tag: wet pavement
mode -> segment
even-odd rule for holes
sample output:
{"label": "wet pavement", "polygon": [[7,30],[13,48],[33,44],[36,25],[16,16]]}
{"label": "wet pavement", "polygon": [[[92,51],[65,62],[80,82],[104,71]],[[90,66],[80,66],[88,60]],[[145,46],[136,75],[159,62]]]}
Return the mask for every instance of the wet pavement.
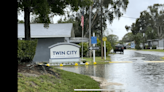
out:
{"label": "wet pavement", "polygon": [[[163,61],[159,58],[163,56],[164,56],[164,53],[154,52],[139,51],[129,50],[125,50],[123,55],[118,52],[115,54],[110,54],[111,58],[111,59],[113,62],[117,61],[118,62],[117,63],[108,63],[110,64],[100,65],[81,66],[67,67],[60,67],[61,69],[77,73],[85,75],[94,76],[92,77],[100,78],[99,81],[103,81],[107,82],[106,85],[104,85],[103,89],[122,89],[122,91],[113,91],[116,92],[164,92],[164,63],[148,63],[144,61]],[[133,63],[118,63],[122,61],[130,61]],[[123,84],[121,85],[116,85],[118,84]]]}

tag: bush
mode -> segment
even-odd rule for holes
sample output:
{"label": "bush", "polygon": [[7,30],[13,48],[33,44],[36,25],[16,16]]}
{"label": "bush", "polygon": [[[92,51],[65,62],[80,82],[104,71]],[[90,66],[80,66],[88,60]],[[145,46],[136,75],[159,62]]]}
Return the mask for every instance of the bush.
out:
{"label": "bush", "polygon": [[156,46],[154,45],[153,44],[152,49],[156,49]]}
{"label": "bush", "polygon": [[[87,46],[88,44],[89,43],[83,42],[83,53],[83,57],[87,56],[87,51],[89,50],[89,46]],[[80,47],[81,45],[80,52],[80,56],[81,56],[82,44],[82,43],[79,43]],[[88,47],[88,48],[87,49],[87,47]]]}
{"label": "bush", "polygon": [[141,50],[141,48],[138,44],[137,46],[136,44],[135,49],[140,50]]}
{"label": "bush", "polygon": [[[98,56],[101,56],[101,42],[97,37],[97,42],[96,46],[100,48],[99,50],[95,50],[97,51],[95,52],[97,57]],[[106,41],[106,56],[108,56],[108,55],[112,49],[111,43],[108,41]],[[104,43],[103,41],[103,45],[104,47]]]}
{"label": "bush", "polygon": [[[97,45],[96,43],[95,47],[99,47],[100,49],[99,50],[95,50],[95,55],[97,56],[101,56],[101,42],[97,37]],[[83,43],[83,56],[86,57],[87,55],[87,51],[89,51],[89,47],[88,43],[84,42]],[[112,49],[112,47],[109,41],[106,41],[106,56],[109,54]],[[81,53],[82,43],[79,43],[80,47],[81,46],[80,51],[80,55],[81,57]],[[104,43],[103,44],[104,46]],[[87,45],[88,45],[88,46],[87,47]]]}
{"label": "bush", "polygon": [[151,48],[147,45],[145,45],[145,49],[149,49]]}
{"label": "bush", "polygon": [[35,52],[37,44],[37,40],[18,40],[17,56],[17,59],[18,63],[27,62],[28,62],[32,61],[35,54]]}

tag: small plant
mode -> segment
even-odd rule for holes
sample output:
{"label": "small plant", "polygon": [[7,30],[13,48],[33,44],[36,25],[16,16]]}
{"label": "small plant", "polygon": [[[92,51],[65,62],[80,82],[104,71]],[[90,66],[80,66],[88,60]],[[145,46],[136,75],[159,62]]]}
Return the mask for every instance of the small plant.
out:
{"label": "small plant", "polygon": [[154,45],[153,44],[152,49],[156,49],[156,46]]}
{"label": "small plant", "polygon": [[145,49],[148,49],[148,45],[145,45]]}
{"label": "small plant", "polygon": [[137,46],[136,44],[135,49],[139,50],[143,49],[138,45]]}

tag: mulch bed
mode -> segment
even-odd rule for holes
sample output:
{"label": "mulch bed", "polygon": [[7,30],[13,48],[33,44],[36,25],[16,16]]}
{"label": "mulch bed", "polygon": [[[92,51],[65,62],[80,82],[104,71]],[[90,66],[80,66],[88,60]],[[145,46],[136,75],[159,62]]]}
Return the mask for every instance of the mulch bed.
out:
{"label": "mulch bed", "polygon": [[[45,74],[47,72],[49,74],[56,76],[58,78],[59,78],[59,74],[51,70],[51,67],[46,66],[42,65],[40,65],[29,63],[26,63],[22,64],[18,64],[18,72],[21,73],[27,73],[32,74],[41,75]],[[44,70],[45,67],[46,72]]]}

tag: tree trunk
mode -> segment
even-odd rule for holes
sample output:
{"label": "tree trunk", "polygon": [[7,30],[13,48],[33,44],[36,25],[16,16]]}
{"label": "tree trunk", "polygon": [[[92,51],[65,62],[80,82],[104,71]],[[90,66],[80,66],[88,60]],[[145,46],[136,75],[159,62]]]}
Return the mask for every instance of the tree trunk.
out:
{"label": "tree trunk", "polygon": [[24,19],[25,33],[25,40],[31,40],[30,29],[30,12],[29,8],[24,8]]}

